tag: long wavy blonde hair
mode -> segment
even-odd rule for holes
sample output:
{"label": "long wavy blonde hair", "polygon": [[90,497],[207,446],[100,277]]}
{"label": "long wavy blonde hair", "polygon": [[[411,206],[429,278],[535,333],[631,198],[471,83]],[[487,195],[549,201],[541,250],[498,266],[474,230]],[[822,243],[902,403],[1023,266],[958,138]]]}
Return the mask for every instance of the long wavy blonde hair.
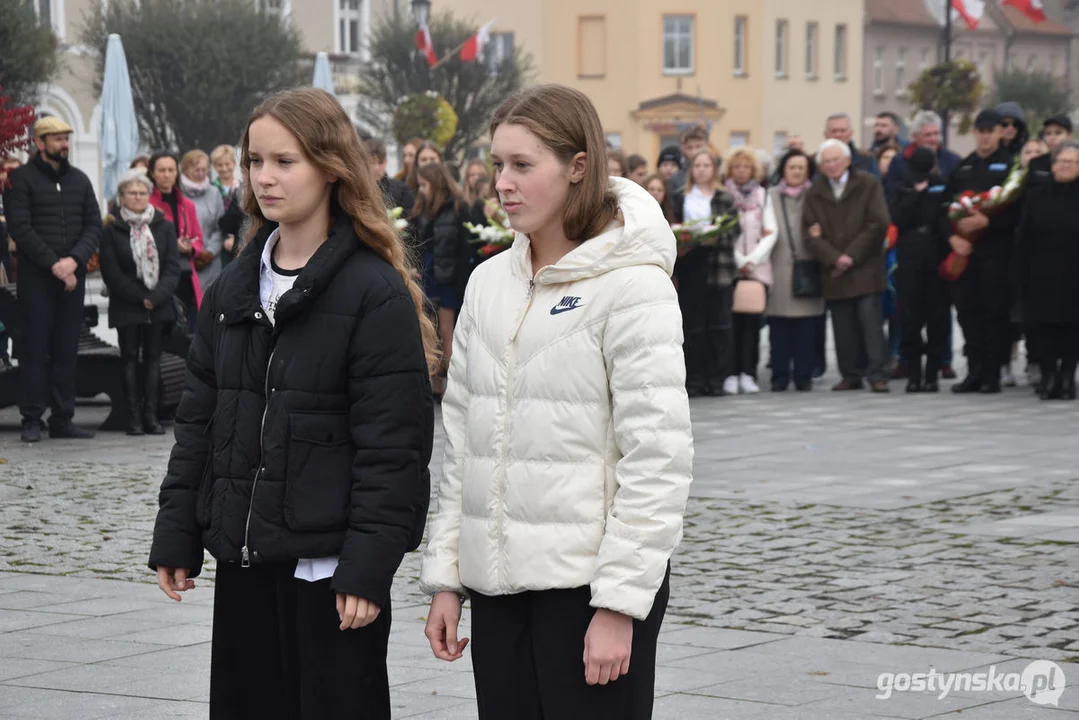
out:
{"label": "long wavy blonde hair", "polygon": [[348,116],[335,98],[325,91],[313,88],[297,88],[276,93],[265,99],[251,114],[243,135],[241,149],[241,167],[244,174],[243,209],[253,219],[249,238],[254,236],[266,221],[257,202],[249,177],[250,157],[249,152],[251,123],[263,117],[272,117],[284,126],[298,141],[307,159],[323,172],[338,178],[331,195],[331,213],[345,213],[351,220],[354,231],[363,243],[392,266],[405,284],[414,304],[419,321],[427,363],[432,373],[440,367],[440,344],[434,325],[424,311],[425,297],[413,275],[404,241],[391,224],[384,201],[369,170],[368,154]]}

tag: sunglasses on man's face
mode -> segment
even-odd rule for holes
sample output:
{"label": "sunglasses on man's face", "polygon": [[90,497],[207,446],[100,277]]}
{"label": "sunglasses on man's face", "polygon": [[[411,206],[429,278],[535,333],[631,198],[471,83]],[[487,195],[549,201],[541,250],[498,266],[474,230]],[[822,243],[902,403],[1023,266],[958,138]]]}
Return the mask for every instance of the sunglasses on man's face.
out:
{"label": "sunglasses on man's face", "polygon": [[1008,128],[1015,127],[1015,123],[1010,120],[1006,120],[1001,123],[1001,127]]}

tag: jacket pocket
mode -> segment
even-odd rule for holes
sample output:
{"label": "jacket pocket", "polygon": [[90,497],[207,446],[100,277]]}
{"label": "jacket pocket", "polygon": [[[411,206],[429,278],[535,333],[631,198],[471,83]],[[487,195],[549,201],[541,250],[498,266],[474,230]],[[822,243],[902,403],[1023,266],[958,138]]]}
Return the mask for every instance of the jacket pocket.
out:
{"label": "jacket pocket", "polygon": [[347,414],[305,413],[290,413],[285,482],[284,514],[287,527],[297,531],[320,531],[341,529],[347,527],[352,482],[351,469],[355,454]]}

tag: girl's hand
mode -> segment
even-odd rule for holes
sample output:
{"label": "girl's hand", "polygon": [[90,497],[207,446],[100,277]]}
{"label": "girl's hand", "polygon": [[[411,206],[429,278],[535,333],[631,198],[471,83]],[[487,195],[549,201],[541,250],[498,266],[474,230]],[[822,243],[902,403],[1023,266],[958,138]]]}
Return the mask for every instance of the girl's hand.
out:
{"label": "girl's hand", "polygon": [[195,585],[194,581],[188,578],[190,570],[185,568],[171,568],[162,566],[158,566],[158,583],[161,590],[171,599],[177,602],[182,601],[179,593],[189,590],[194,589]]}
{"label": "girl's hand", "polygon": [[375,621],[380,613],[380,608],[372,602],[359,596],[337,593],[336,598],[336,605],[341,623],[339,629],[343,630],[363,628]]}
{"label": "girl's hand", "polygon": [[465,638],[458,641],[458,628],[461,615],[461,601],[454,592],[440,592],[433,597],[425,630],[425,634],[436,657],[446,661],[451,662],[461,658],[469,639]]}
{"label": "girl's hand", "polygon": [[223,249],[227,252],[231,253],[233,250],[235,242],[235,237],[232,235],[228,235],[223,243]]}
{"label": "girl's hand", "polygon": [[632,647],[633,621],[631,617],[606,609],[598,609],[592,618],[584,640],[584,652],[585,678],[588,685],[606,685],[629,672]]}

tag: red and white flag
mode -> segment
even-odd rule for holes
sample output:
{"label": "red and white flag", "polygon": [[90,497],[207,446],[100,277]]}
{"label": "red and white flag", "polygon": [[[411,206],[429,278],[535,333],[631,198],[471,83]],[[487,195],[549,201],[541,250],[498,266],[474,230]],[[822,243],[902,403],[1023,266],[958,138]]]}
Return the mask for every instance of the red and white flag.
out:
{"label": "red and white flag", "polygon": [[1013,6],[1035,23],[1041,23],[1046,21],[1046,15],[1042,0],[1002,0],[1002,5],[1009,5]]}
{"label": "red and white flag", "polygon": [[951,0],[951,6],[962,18],[970,30],[974,30],[978,28],[981,19],[984,13],[985,4],[984,0]]}
{"label": "red and white flag", "polygon": [[420,27],[415,37],[416,47],[420,53],[424,54],[429,65],[433,67],[438,61],[432,42],[430,33],[426,24]]}
{"label": "red and white flag", "polygon": [[465,43],[460,52],[460,60],[467,62],[473,61],[482,56],[486,45],[490,38],[490,31],[495,21],[493,20],[484,25],[472,36]]}

